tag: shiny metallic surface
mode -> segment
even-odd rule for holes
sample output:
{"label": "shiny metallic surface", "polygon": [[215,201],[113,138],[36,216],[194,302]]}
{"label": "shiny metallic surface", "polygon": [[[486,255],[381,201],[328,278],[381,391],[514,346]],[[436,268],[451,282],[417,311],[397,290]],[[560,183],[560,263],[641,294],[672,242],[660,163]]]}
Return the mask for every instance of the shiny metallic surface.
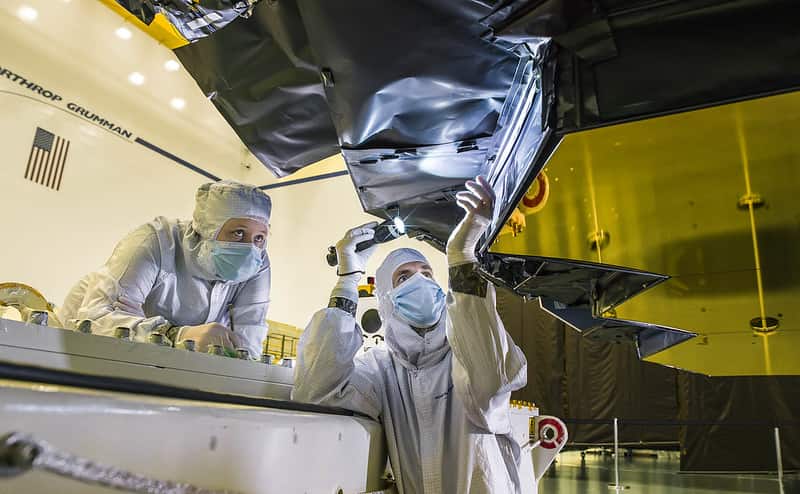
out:
{"label": "shiny metallic surface", "polygon": [[201,4],[196,2],[189,8],[170,2],[153,1],[144,4],[139,0],[115,0],[123,7],[134,14],[141,21],[146,25],[151,24],[157,15],[164,16],[186,41],[192,42],[207,36],[224,27],[236,19],[250,16],[252,5],[259,0],[214,0],[210,2],[206,1]]}
{"label": "shiny metallic surface", "polygon": [[129,340],[131,339],[131,332],[130,328],[124,327],[118,327],[114,329],[114,337],[118,339]]}
{"label": "shiny metallic surface", "polygon": [[180,341],[177,345],[176,343],[176,348],[178,348],[186,350],[192,352],[196,351],[196,343],[194,340],[190,339]]}
{"label": "shiny metallic surface", "polygon": [[241,359],[242,360],[248,360],[250,359],[249,352],[246,348],[237,348],[236,350],[237,358]]}
{"label": "shiny metallic surface", "polygon": [[290,0],[277,2],[258,2],[251,17],[239,19],[210,36],[175,51],[182,64],[194,77],[203,92],[207,95],[238,134],[242,141],[263,164],[277,176],[284,176],[338,152],[339,144],[320,76],[320,69],[312,52],[297,2]]}
{"label": "shiny metallic surface", "polygon": [[399,212],[408,224],[407,216],[418,202],[424,204],[432,199],[427,194],[436,194],[446,201],[447,193],[442,191],[460,189],[463,185],[465,178],[473,177],[485,171],[485,163],[491,140],[486,138],[475,140],[469,144],[455,143],[428,146],[420,149],[400,150],[393,148],[382,148],[363,150],[354,150],[346,149],[342,151],[349,168],[351,177],[359,192],[359,197],[365,210],[375,210],[400,205]]}
{"label": "shiny metallic surface", "polygon": [[482,275],[489,280],[529,299],[538,298],[542,308],[591,339],[613,343],[629,343],[634,344],[641,359],[697,336],[691,332],[663,326],[616,318],[616,307],[642,291],[657,286],[668,278],[657,274],[591,263],[529,256],[488,254],[484,258]]}
{"label": "shiny metallic surface", "polygon": [[21,311],[27,308],[33,310],[40,310],[45,311],[49,308],[47,300],[39,291],[32,287],[18,282],[7,282],[5,283],[0,283],[0,301],[3,305],[15,307]]}
{"label": "shiny metallic surface", "polygon": [[[544,256],[642,270],[670,278],[665,282],[635,290],[628,287],[623,305],[601,304],[595,315],[615,306],[616,318],[698,333],[701,337],[659,353],[652,344],[662,338],[648,338],[644,357],[652,361],[712,375],[799,374],[800,363],[794,350],[800,342],[800,313],[793,309],[800,292],[800,230],[796,227],[800,211],[796,198],[800,146],[794,137],[800,128],[800,93],[791,93],[566,135],[544,168],[552,190],[543,209],[525,216],[526,228],[520,235],[501,235],[491,249],[495,253]],[[763,319],[778,323],[769,325],[756,335],[750,321]],[[753,200],[742,209],[741,196],[760,197],[764,206]],[[606,233],[602,242],[586,242],[600,231]],[[556,285],[575,286],[565,276]]]}
{"label": "shiny metallic surface", "polygon": [[[326,94],[342,149],[417,148],[479,138],[493,133],[509,87],[513,81],[519,61],[518,57],[505,47],[482,39],[478,34],[486,29],[473,21],[469,24],[468,12],[455,9],[445,10],[436,2],[409,2],[345,0],[334,3],[299,0],[298,4],[316,61],[332,71],[337,83]],[[359,19],[354,28],[342,29],[345,25],[351,26],[355,12]],[[429,118],[434,111],[438,118]]]}
{"label": "shiny metallic surface", "polygon": [[48,322],[48,311],[30,311],[28,318],[28,322],[32,324],[42,325],[43,326],[47,326]]}
{"label": "shiny metallic surface", "polygon": [[84,319],[79,322],[76,326],[76,331],[85,334],[91,334],[92,330],[92,321],[88,319]]}
{"label": "shiny metallic surface", "polygon": [[[426,234],[443,243],[460,214],[452,196],[466,180],[480,174],[493,174],[502,200],[528,172],[527,165],[542,136],[543,115],[542,80],[537,68],[545,56],[546,40],[528,39],[529,44],[515,45],[483,35],[488,29],[480,20],[494,10],[490,5],[453,6],[436,0],[423,3],[349,0],[332,4],[299,0],[255,4],[251,18],[240,19],[211,36],[176,51],[182,62],[255,155],[279,177],[341,150],[365,211],[388,218],[387,208],[398,206],[412,234]],[[515,171],[507,179],[499,179],[500,167]],[[491,171],[496,154],[504,164]],[[354,11],[361,22],[353,25]],[[520,170],[512,162],[515,156]]]}
{"label": "shiny metallic surface", "polygon": [[223,345],[213,344],[212,345],[208,345],[206,352],[206,353],[219,356],[224,356],[226,355],[224,346]]}
{"label": "shiny metallic surface", "polygon": [[163,334],[159,333],[151,333],[148,337],[148,342],[152,344],[160,345],[165,346],[169,346],[166,338]]}
{"label": "shiny metallic surface", "polygon": [[524,48],[519,47],[521,69],[511,88],[498,123],[497,133],[493,137],[493,146],[486,175],[493,187],[496,197],[496,203],[491,225],[485,239],[479,250],[484,250],[501,230],[528,184],[540,171],[543,155],[549,153],[559,140],[552,133],[553,123],[548,115],[553,103],[554,67],[552,59],[555,48],[547,38],[528,38]]}
{"label": "shiny metallic surface", "polygon": [[[215,1],[187,10],[164,1],[153,0],[145,10],[138,2],[121,2],[147,24],[155,12],[162,12],[187,39],[197,41],[176,50],[182,62],[255,156],[278,176],[287,175],[325,157],[342,152],[365,211],[388,219],[387,207],[400,207],[409,223],[409,232],[441,247],[461,213],[453,202],[453,192],[477,173],[488,174],[499,198],[486,248],[507,221],[522,194],[565,133],[798,88],[800,77],[794,20],[800,12],[794,0],[686,0],[676,3],[639,0],[479,2],[348,0],[333,3],[304,0],[248,2]],[[206,27],[186,29],[203,12],[220,17]],[[690,58],[676,48],[676,42],[693,50]]]}

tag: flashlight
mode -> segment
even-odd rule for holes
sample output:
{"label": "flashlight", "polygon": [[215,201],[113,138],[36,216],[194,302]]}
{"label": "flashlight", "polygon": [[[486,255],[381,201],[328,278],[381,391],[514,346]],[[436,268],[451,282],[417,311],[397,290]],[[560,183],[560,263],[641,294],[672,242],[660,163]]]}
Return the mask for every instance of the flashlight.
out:
{"label": "flashlight", "polygon": [[[398,215],[379,224],[375,229],[375,234],[373,239],[358,243],[355,248],[356,253],[367,249],[378,243],[384,243],[396,239],[406,233],[405,229],[405,225],[403,221]],[[329,246],[326,258],[329,265],[335,267],[338,263],[338,258],[334,246]]]}

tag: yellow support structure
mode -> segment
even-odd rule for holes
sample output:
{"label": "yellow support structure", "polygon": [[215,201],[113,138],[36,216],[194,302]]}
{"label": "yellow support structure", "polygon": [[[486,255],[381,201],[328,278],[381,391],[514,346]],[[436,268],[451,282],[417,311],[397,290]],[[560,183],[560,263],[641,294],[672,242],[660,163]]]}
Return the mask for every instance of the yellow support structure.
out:
{"label": "yellow support structure", "polygon": [[269,330],[267,339],[264,346],[268,353],[272,355],[277,360],[283,358],[295,358],[297,353],[297,344],[302,333],[302,329],[288,324],[282,323],[276,321],[268,320],[268,324]]}
{"label": "yellow support structure", "polygon": [[760,375],[800,375],[800,313],[797,309],[800,286],[798,255],[800,209],[797,198],[800,156],[800,91],[797,91],[567,134],[544,166],[549,193],[538,195],[535,187],[526,196],[538,199],[534,208],[523,202],[516,207],[524,215],[522,231],[501,233],[490,250],[497,253],[558,258],[632,268],[671,276],[668,280],[629,299],[602,316],[644,322],[696,332],[700,336],[646,357],[647,361],[713,376]]}
{"label": "yellow support structure", "polygon": [[157,13],[150,25],[146,24],[114,0],[101,0],[101,2],[117,13],[133,25],[170,49],[174,49],[189,44],[188,40],[184,38],[181,34],[169,21],[163,14]]}

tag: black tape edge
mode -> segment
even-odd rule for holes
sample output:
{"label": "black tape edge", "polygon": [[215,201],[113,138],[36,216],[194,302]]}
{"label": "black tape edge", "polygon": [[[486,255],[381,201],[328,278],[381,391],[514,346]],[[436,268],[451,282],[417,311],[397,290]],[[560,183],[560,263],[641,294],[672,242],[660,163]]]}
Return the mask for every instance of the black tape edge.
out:
{"label": "black tape edge", "polygon": [[220,178],[173,154],[139,137],[135,137],[135,142],[189,169],[214,181],[219,181]]}

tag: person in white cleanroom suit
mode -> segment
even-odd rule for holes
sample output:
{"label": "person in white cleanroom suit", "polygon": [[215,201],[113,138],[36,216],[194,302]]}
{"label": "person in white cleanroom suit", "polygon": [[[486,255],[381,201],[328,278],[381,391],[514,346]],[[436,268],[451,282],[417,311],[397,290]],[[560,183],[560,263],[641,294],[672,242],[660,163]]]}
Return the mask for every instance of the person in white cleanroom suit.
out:
{"label": "person in white cleanroom suit", "polygon": [[161,332],[173,345],[187,339],[194,340],[198,351],[205,351],[209,344],[220,344],[229,349],[246,348],[252,358],[258,358],[267,332],[266,321],[270,290],[270,264],[266,249],[272,200],[259,188],[230,181],[203,184],[197,191],[195,210],[191,222],[158,217],[134,230],[120,242],[102,269],[86,276],[74,286],[57,314],[66,326],[74,328],[81,320],[92,320],[92,333],[111,335],[118,326],[130,328],[134,341],[147,341],[152,332]]}
{"label": "person in white cleanroom suit", "polygon": [[467,181],[467,191],[456,195],[466,214],[449,239],[446,250],[451,288],[446,296],[434,280],[427,259],[416,250],[404,248],[391,252],[376,271],[376,288],[380,315],[384,322],[386,345],[355,356],[362,343],[362,333],[354,317],[357,298],[357,285],[373,248],[355,253],[355,245],[372,237],[375,222],[350,230],[336,246],[340,262],[336,284],[328,308],[315,313],[299,342],[293,399],[304,402],[344,407],[370,416],[383,424],[389,448],[390,462],[401,494],[467,493],[519,493],[518,468],[521,450],[511,436],[509,394],[527,384],[527,359],[506,332],[496,311],[494,287],[476,275],[475,247],[490,223],[494,198],[489,184],[480,176],[476,182]]}

